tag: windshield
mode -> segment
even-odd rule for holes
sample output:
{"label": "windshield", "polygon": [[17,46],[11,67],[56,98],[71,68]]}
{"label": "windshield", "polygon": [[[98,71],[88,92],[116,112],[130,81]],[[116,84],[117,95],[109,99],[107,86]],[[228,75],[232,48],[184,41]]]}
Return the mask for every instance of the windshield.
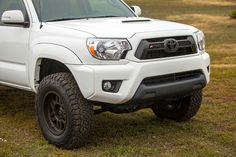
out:
{"label": "windshield", "polygon": [[33,2],[39,17],[40,21],[46,22],[51,21],[55,21],[68,20],[84,18],[91,18],[112,17],[135,17],[135,16],[122,1],[118,0],[32,0]]}

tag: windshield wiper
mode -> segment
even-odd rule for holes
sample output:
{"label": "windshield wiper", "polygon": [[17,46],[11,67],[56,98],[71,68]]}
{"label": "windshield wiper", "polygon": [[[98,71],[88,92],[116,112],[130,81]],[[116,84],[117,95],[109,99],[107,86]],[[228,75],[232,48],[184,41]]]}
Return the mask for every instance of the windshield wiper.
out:
{"label": "windshield wiper", "polygon": [[97,16],[91,17],[87,17],[88,19],[91,18],[103,18],[116,17],[123,17],[121,16],[109,15],[105,15],[103,16]]}
{"label": "windshield wiper", "polygon": [[47,22],[54,22],[61,21],[74,20],[83,19],[98,18],[102,18],[117,17],[123,17],[121,16],[110,15],[107,15],[103,16],[99,16],[89,17],[85,17],[71,18],[61,18],[44,21]]}
{"label": "windshield wiper", "polygon": [[57,18],[59,19],[48,20],[44,22],[50,22],[63,21],[72,20],[85,19],[83,18]]}

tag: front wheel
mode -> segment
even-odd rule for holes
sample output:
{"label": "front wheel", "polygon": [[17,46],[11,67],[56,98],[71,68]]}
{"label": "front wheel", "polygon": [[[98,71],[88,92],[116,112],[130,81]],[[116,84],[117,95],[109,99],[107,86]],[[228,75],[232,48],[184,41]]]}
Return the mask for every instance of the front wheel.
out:
{"label": "front wheel", "polygon": [[187,121],[189,120],[196,115],[200,108],[202,101],[202,90],[199,90],[195,91],[189,96],[172,101],[170,101],[153,106],[152,110],[156,115],[157,117],[161,118],[165,118],[178,121]]}
{"label": "front wheel", "polygon": [[85,99],[83,97],[76,82],[71,74],[67,73],[58,73],[47,76],[41,82],[39,86],[38,91],[36,98],[36,105],[37,115],[40,127],[45,138],[51,144],[53,144],[60,148],[70,149],[77,148],[83,146],[89,142],[90,137],[93,125],[93,108],[91,103]]}

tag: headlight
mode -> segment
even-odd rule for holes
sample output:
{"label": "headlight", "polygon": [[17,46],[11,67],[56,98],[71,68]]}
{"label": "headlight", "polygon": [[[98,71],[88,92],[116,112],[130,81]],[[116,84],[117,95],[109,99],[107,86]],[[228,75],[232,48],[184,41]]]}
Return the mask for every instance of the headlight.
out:
{"label": "headlight", "polygon": [[90,54],[94,57],[98,59],[105,60],[117,60],[121,59],[122,55],[129,50],[131,50],[131,46],[127,40],[125,39],[104,39],[90,38],[87,40],[87,44]]}
{"label": "headlight", "polygon": [[203,32],[201,31],[199,31],[195,33],[196,35],[198,44],[199,50],[204,51],[205,49],[205,36]]}

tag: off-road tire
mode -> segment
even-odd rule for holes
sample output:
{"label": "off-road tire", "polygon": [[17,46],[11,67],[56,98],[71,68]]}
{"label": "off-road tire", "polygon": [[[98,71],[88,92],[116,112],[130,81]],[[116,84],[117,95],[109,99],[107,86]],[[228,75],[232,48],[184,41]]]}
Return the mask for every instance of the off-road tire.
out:
{"label": "off-road tire", "polygon": [[[57,73],[48,76],[43,79],[40,84],[38,90],[36,97],[36,110],[40,128],[46,140],[51,144],[63,149],[73,149],[81,147],[87,144],[90,140],[91,134],[93,127],[93,114],[94,116],[92,104],[83,97],[77,84],[73,77],[70,73]],[[64,121],[65,123],[63,126],[64,130],[59,136],[53,132],[57,129],[52,130],[56,126],[49,127],[51,123],[47,122],[47,117],[45,109],[47,106],[45,102],[46,98],[46,94],[52,92],[58,95],[58,97],[61,97],[61,101],[63,105],[63,116],[67,116]]]}
{"label": "off-road tire", "polygon": [[187,121],[189,120],[196,115],[200,108],[202,101],[202,90],[196,90],[198,91],[194,91],[191,95],[180,99],[174,102],[170,102],[176,104],[176,106],[174,109],[170,110],[168,110],[158,105],[153,106],[153,108],[152,109],[156,116],[162,119],[164,118],[177,121]]}

